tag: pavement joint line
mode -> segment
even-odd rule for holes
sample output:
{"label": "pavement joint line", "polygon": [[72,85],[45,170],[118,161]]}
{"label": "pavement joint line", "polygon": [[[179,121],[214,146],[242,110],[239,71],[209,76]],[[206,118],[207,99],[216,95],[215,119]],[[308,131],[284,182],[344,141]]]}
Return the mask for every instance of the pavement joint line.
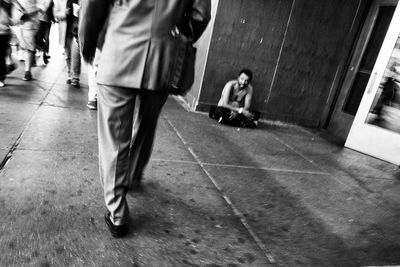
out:
{"label": "pavement joint line", "polygon": [[[277,138],[276,134],[272,133],[272,136],[281,143],[287,147],[302,158],[307,161],[318,169],[324,172],[326,172],[326,170],[325,170],[309,159],[301,153],[297,151],[294,147],[290,145],[278,137]],[[334,179],[334,180],[343,185],[346,187],[351,187],[350,183],[345,183],[347,182],[342,181],[342,179],[336,179],[336,176],[332,174],[329,175]]]}
{"label": "pavement joint line", "polygon": [[223,198],[233,211],[236,216],[238,217],[245,228],[253,239],[257,245],[263,252],[269,262],[272,264],[276,263],[275,259],[270,252],[269,252],[264,244],[252,228],[247,222],[242,212],[234,205],[230,199],[224,192],[220,186],[210,173],[206,169],[201,161],[189,145],[176,128],[168,118],[165,118],[171,127],[181,140],[187,147],[187,148],[192,155],[205,173],[217,189]]}
{"label": "pavement joint line", "polygon": [[300,170],[284,169],[277,168],[263,167],[252,166],[236,165],[225,164],[207,163],[203,163],[204,165],[221,167],[225,167],[238,168],[247,169],[264,170],[278,172],[297,173],[306,174],[325,175],[330,175],[330,173],[325,172],[305,171]]}
{"label": "pavement joint line", "polygon": [[[11,159],[13,155],[13,154],[18,147],[22,138],[24,133],[25,133],[32,121],[38,111],[43,104],[45,99],[46,99],[52,89],[54,88],[55,82],[50,86],[50,87],[45,95],[41,101],[37,105],[37,107],[25,124],[24,128],[23,128],[15,142],[14,142],[6,155],[0,163],[0,172],[2,171],[7,164]],[[31,83],[34,84],[42,89],[47,90],[35,83]],[[56,81],[58,78],[61,74],[61,71],[57,76]]]}
{"label": "pavement joint line", "polygon": [[[48,102],[44,102],[43,105],[44,106],[49,107],[60,108],[67,109],[71,109],[74,107],[68,106],[64,106],[53,104],[49,104]],[[83,108],[82,110],[84,110]]]}
{"label": "pavement joint line", "polygon": [[294,147],[288,144],[284,141],[278,137],[277,138],[276,134],[272,133],[272,136],[282,144],[291,150],[305,160],[318,169],[324,172],[326,172],[326,171],[311,160],[305,156],[301,153],[297,151]]}
{"label": "pavement joint line", "polygon": [[[305,171],[297,170],[283,169],[264,167],[251,166],[239,165],[225,164],[211,163],[203,162],[202,164],[207,166],[222,167],[232,168],[247,169],[262,170],[278,172],[295,173],[305,174],[318,175],[331,175],[328,173],[321,172]],[[34,148],[19,148],[19,150],[24,151],[49,152],[50,151],[59,153],[76,154],[81,154],[90,155],[96,153],[88,152],[73,152],[65,150],[53,150]],[[167,162],[179,163],[201,165],[196,161],[178,160],[174,160],[158,158],[151,158],[152,159],[149,161]]]}
{"label": "pavement joint line", "polygon": [[[302,158],[307,161],[318,169],[329,174],[332,178],[343,186],[351,188],[352,186],[349,182],[345,182],[341,179],[336,179],[338,178],[334,175],[330,173],[326,172],[326,171],[311,160],[309,159],[301,153],[299,152],[293,147],[278,137],[277,138],[276,134],[272,133],[272,136],[281,143],[287,147]],[[367,191],[369,191],[364,188],[362,189]]]}
{"label": "pavement joint line", "polygon": [[[321,172],[305,171],[298,170],[282,169],[265,167],[249,166],[241,165],[223,164],[211,163],[203,162],[202,164],[206,166],[223,167],[232,168],[247,169],[262,170],[278,172],[295,173],[307,174],[318,175],[331,175],[328,173]],[[19,148],[19,150],[24,151],[46,152],[50,151],[59,153],[76,154],[81,154],[90,155],[95,153],[87,152],[73,152],[65,150],[53,150],[34,148]],[[201,165],[196,161],[178,160],[174,160],[158,158],[150,158],[152,159],[149,161],[165,162],[182,163],[186,164],[190,164]]]}
{"label": "pavement joint line", "polygon": [[51,152],[68,154],[79,155],[92,155],[97,156],[97,152],[90,152],[80,151],[76,152],[76,151],[65,150],[49,149],[31,148],[21,147],[23,148],[19,148],[19,151],[24,151],[41,152]]}
{"label": "pavement joint line", "polygon": [[[202,162],[202,164],[208,166],[221,167],[234,168],[247,169],[262,170],[278,172],[297,173],[303,174],[324,175],[330,175],[330,173],[325,172],[305,171],[299,170],[283,169],[266,167],[250,166],[240,165],[226,164],[210,163]],[[154,158],[150,160],[153,161],[174,162],[179,163],[196,164],[200,164],[196,161],[176,160],[163,159],[159,158]]]}

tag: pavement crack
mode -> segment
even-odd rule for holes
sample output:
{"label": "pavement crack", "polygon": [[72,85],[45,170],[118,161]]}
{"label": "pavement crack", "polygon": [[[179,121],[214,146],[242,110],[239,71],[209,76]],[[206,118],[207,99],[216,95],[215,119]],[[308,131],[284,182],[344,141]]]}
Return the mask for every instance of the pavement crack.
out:
{"label": "pavement crack", "polygon": [[[45,102],[46,99],[55,86],[55,81],[50,87],[45,95],[38,105],[38,106],[35,111],[25,124],[24,128],[18,136],[16,140],[12,145],[8,152],[4,158],[0,163],[0,172],[4,169],[7,164],[11,159],[15,150],[17,149],[19,145],[23,135],[33,119],[35,115]],[[42,86],[38,84],[36,84],[40,89],[47,90],[47,89]],[[60,72],[57,77],[61,76],[61,72]]]}
{"label": "pavement crack", "polygon": [[17,139],[11,147],[6,155],[2,161],[1,160],[0,167],[0,172],[2,171],[7,164],[11,159],[15,150],[16,150],[20,142],[22,136],[22,132],[18,137]]}
{"label": "pavement crack", "polygon": [[49,104],[48,102],[45,102],[41,103],[41,105],[49,107],[59,108],[66,109],[71,109],[71,107],[64,106],[53,104]]}

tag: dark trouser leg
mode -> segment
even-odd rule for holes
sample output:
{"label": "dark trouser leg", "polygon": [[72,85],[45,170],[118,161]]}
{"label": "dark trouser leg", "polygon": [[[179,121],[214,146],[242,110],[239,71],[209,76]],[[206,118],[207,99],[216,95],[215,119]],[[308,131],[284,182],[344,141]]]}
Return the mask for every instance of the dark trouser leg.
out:
{"label": "dark trouser leg", "polygon": [[254,121],[258,121],[260,117],[261,113],[259,111],[251,110],[250,109],[251,114],[252,112],[254,116],[252,120]]}
{"label": "dark trouser leg", "polygon": [[0,81],[4,81],[5,79],[7,70],[6,65],[6,53],[8,48],[10,35],[0,35]]}
{"label": "dark trouser leg", "polygon": [[244,116],[244,115],[233,112],[227,108],[218,106],[218,107],[211,109],[209,115],[210,117],[217,120],[222,123],[237,127],[249,127],[253,128],[257,126],[257,123],[253,123],[256,122],[260,117],[260,112],[252,110],[250,111],[255,116],[251,120]]}
{"label": "dark trouser leg", "polygon": [[216,119],[215,116],[215,111],[217,107],[218,106],[211,106],[209,110],[209,118]]}
{"label": "dark trouser leg", "polygon": [[142,91],[137,100],[138,100],[139,107],[137,111],[131,145],[129,155],[129,174],[130,188],[137,186],[141,180],[143,171],[149,160],[152,152],[153,145],[158,119],[162,108],[168,96],[167,94],[163,93],[146,90],[142,90]]}
{"label": "dark trouser leg", "polygon": [[44,40],[44,45],[45,43],[44,49],[44,51],[47,55],[49,51],[50,41],[49,34],[50,36],[51,23],[46,23],[46,26],[43,38]]}
{"label": "dark trouser leg", "polygon": [[228,108],[217,106],[214,111],[214,117],[212,117],[220,122],[225,123],[229,121],[229,119],[231,112]]}
{"label": "dark trouser leg", "polygon": [[71,50],[72,40],[73,36],[68,34],[66,37],[64,51],[66,62],[68,73],[68,79],[72,78],[71,77]]}
{"label": "dark trouser leg", "polygon": [[260,117],[260,112],[252,110],[249,111],[253,114],[253,118],[251,119],[248,118],[242,114],[238,114],[240,115],[237,117],[237,123],[240,127],[255,128],[256,128],[258,124],[258,120]]}
{"label": "dark trouser leg", "polygon": [[36,34],[36,48],[42,51],[44,51],[45,48],[44,39],[45,28],[47,23],[43,21],[40,21],[38,30]]}
{"label": "dark trouser leg", "polygon": [[75,85],[79,85],[79,81],[81,70],[81,58],[79,48],[79,44],[77,38],[74,37],[71,42],[71,52],[70,56],[71,60],[70,65],[71,63],[70,70],[71,84]]}

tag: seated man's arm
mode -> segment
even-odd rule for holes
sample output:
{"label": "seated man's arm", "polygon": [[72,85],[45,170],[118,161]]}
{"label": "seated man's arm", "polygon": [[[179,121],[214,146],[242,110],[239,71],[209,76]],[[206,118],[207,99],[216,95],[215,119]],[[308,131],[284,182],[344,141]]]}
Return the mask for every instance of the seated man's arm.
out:
{"label": "seated man's arm", "polygon": [[253,91],[253,87],[250,85],[248,85],[248,91],[245,97],[245,99],[244,110],[245,110],[249,111],[251,103]]}
{"label": "seated man's arm", "polygon": [[248,110],[250,110],[251,100],[252,100],[253,88],[251,85],[248,85],[248,92],[245,97],[245,103],[243,109],[243,115],[250,119],[253,119],[254,115]]}

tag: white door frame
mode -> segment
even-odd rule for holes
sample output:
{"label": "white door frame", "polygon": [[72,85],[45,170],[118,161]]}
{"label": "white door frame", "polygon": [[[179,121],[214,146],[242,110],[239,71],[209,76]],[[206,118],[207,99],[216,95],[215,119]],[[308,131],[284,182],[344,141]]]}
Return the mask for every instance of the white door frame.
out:
{"label": "white door frame", "polygon": [[353,123],[345,145],[347,147],[367,154],[395,164],[400,165],[400,133],[392,131],[373,125],[366,123],[366,119],[368,115],[378,90],[389,60],[392,54],[396,42],[400,33],[400,5],[397,6],[390,25],[376,61],[374,68]]}

